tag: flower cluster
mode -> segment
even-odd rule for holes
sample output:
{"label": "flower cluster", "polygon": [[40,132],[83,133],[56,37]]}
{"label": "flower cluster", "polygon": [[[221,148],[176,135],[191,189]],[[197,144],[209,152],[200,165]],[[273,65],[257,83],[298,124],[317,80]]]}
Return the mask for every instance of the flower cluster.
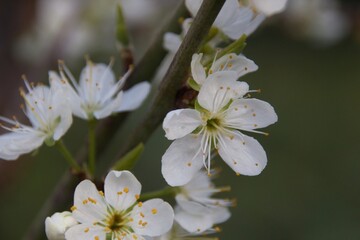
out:
{"label": "flower cluster", "polygon": [[[238,79],[249,73],[256,71],[258,67],[254,62],[241,54],[246,36],[250,34],[268,17],[283,10],[287,0],[271,0],[267,1],[255,0],[226,0],[201,48],[201,52],[193,54],[186,88],[192,91],[194,98],[189,101],[188,107],[168,112],[162,124],[166,138],[173,141],[162,157],[162,175],[170,186],[160,191],[140,197],[142,185],[129,170],[137,160],[138,154],[128,154],[120,160],[131,163],[120,167],[116,164],[104,179],[104,190],[99,190],[92,181],[82,178],[75,190],[73,205],[70,212],[56,213],[45,219],[46,234],[49,240],[152,240],[211,239],[204,236],[220,231],[216,225],[227,221],[230,217],[229,207],[236,205],[234,200],[216,197],[212,195],[230,190],[230,187],[216,187],[212,182],[214,170],[212,163],[215,156],[219,155],[236,174],[252,176],[260,174],[267,165],[267,156],[259,142],[245,133],[258,133],[266,135],[261,129],[277,122],[277,116],[272,106],[267,102],[254,98],[249,94],[260,90],[251,90],[247,83]],[[24,78],[26,90],[21,89],[20,93],[25,102],[23,109],[32,126],[22,124],[15,118],[0,117],[7,125],[0,126],[10,132],[0,136],[0,159],[15,160],[21,155],[34,151],[44,143],[50,146],[56,144],[74,169],[79,171],[77,175],[99,182],[95,175],[96,141],[94,122],[120,112],[131,111],[139,107],[150,91],[150,84],[146,82],[139,83],[126,91],[122,90],[127,79],[132,72],[132,66],[118,82],[112,70],[112,62],[108,65],[94,63],[87,58],[86,66],[82,69],[78,82],[63,61],[59,61],[59,72],[49,71],[49,86],[31,84]],[[80,167],[64,145],[61,140],[72,124],[72,115],[89,122],[89,164]],[[189,18],[183,21],[183,32],[180,36],[170,33],[165,34],[165,47],[172,54],[167,57],[168,65],[191,27],[193,19]],[[203,1],[199,0],[186,0],[185,4],[192,16],[196,15]],[[161,198],[172,197],[175,203],[173,207]]]}
{"label": "flower cluster", "polygon": [[116,82],[114,74],[109,66],[102,64],[96,64],[87,59],[87,65],[82,71],[78,83],[61,60],[59,64],[60,68],[60,74],[53,71],[49,71],[49,77],[50,87],[40,84],[36,86],[28,82],[24,76],[24,81],[27,92],[23,89],[20,89],[20,95],[23,97],[25,104],[21,106],[32,126],[30,126],[20,123],[16,118],[12,119],[0,117],[0,120],[11,126],[0,125],[10,132],[0,136],[0,158],[7,160],[15,160],[21,155],[34,151],[41,146],[44,142],[49,145],[53,145],[57,141],[65,134],[72,124],[72,115],[88,120],[95,118],[100,119],[107,117],[114,113],[133,110],[138,108],[148,94],[150,89],[149,83],[143,82],[138,84],[126,91],[121,90],[130,72],[126,73],[120,80]]}

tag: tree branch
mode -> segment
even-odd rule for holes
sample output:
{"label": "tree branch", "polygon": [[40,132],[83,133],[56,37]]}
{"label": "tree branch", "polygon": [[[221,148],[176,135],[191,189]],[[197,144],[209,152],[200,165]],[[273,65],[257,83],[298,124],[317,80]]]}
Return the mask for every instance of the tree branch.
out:
{"label": "tree branch", "polygon": [[[141,142],[145,142],[165,117],[166,113],[173,109],[175,102],[177,90],[178,90],[187,78],[192,56],[200,47],[203,39],[205,38],[223,5],[226,0],[204,0],[187,34],[173,60],[159,88],[159,90],[147,114],[142,122],[136,128],[135,132],[127,143],[119,152],[117,156],[113,161],[117,160],[127,152]],[[110,165],[114,163],[111,161]]]}

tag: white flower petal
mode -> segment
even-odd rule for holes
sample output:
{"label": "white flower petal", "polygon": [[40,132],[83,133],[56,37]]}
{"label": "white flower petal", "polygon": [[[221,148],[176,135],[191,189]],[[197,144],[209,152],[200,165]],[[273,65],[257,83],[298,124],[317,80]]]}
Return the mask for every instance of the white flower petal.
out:
{"label": "white flower petal", "polygon": [[197,127],[201,125],[202,122],[200,113],[197,111],[193,109],[180,109],[178,110],[174,110],[168,113],[165,118],[163,122],[163,129],[165,130],[166,134],[165,136],[170,140],[181,138],[185,136],[194,131]]}
{"label": "white flower petal", "polygon": [[122,238],[120,239],[123,240],[146,240],[144,239],[148,240],[152,240],[152,238],[148,237],[150,238],[145,238],[142,236],[135,233],[130,233],[128,234]]}
{"label": "white flower petal", "polygon": [[79,183],[75,190],[74,197],[74,205],[75,209],[73,212],[73,216],[78,222],[83,223],[91,223],[97,222],[105,218],[107,214],[107,205],[104,200],[104,198],[101,193],[97,190],[95,185],[91,181],[87,180],[83,180],[83,181]]}
{"label": "white flower petal", "polygon": [[141,190],[141,184],[131,172],[127,171],[112,171],[108,173],[108,174],[105,180],[104,191],[105,189],[105,195],[106,201],[118,211],[127,209],[131,207],[136,201],[139,197]]}
{"label": "white flower petal", "polygon": [[214,25],[222,30],[223,30],[224,27],[230,24],[231,24],[231,22],[235,21],[237,16],[237,12],[240,6],[238,0],[226,0],[223,6],[216,19],[215,20]]}
{"label": "white flower petal", "polygon": [[97,64],[90,62],[88,62],[87,66],[83,68],[80,77],[79,86],[81,90],[79,94],[87,103],[92,103],[99,100],[103,99],[114,86],[115,84],[115,76],[110,67],[104,64]]}
{"label": "white flower petal", "polygon": [[[206,230],[215,224],[221,223],[226,221],[227,220],[228,220],[231,215],[229,210],[225,207],[219,206],[211,206],[203,204],[198,202],[192,201],[187,200],[187,199],[180,195],[179,195],[175,198],[180,207],[180,209],[176,209],[175,219],[178,220],[177,216],[179,212],[183,212],[186,213],[187,217],[197,217],[204,216],[208,219],[207,227],[201,227],[202,231]],[[182,224],[183,228],[185,224],[185,223]]]}
{"label": "white flower petal", "polygon": [[203,54],[201,53],[199,54],[193,54],[191,64],[191,71],[193,79],[200,85],[202,85],[204,82],[206,78],[206,75],[205,70],[202,64],[201,65],[201,61]]}
{"label": "white flower petal", "polygon": [[102,227],[91,224],[93,223],[89,223],[87,224],[81,224],[71,227],[65,234],[66,240],[92,240],[97,239],[102,240],[106,240],[106,233]]}
{"label": "white flower petal", "polygon": [[196,16],[197,13],[202,3],[202,0],[185,0],[185,4],[187,8],[190,12],[192,16]]}
{"label": "white flower petal", "polygon": [[121,104],[116,110],[116,112],[132,111],[133,110],[137,109],[142,103],[148,95],[150,91],[151,85],[147,82],[142,82],[135,85],[131,88],[125,91],[124,92]]}
{"label": "white flower petal", "polygon": [[226,221],[230,218],[231,214],[228,208],[219,206],[214,206],[216,207],[212,207],[211,217],[213,220],[215,225],[216,224],[222,223]]}
{"label": "white flower petal", "polygon": [[186,194],[191,198],[206,198],[211,196],[214,192],[215,187],[213,183],[211,182],[210,178],[207,173],[208,172],[200,170],[194,177],[191,181],[182,187],[185,191]]}
{"label": "white flower petal", "polygon": [[238,78],[248,73],[256,71],[258,67],[253,61],[241,55],[237,55],[233,53],[229,54],[227,54],[215,61],[211,68],[210,67],[210,71],[214,72],[221,71],[236,71],[238,74]]}
{"label": "white flower petal", "polygon": [[198,97],[198,101],[201,106],[206,109],[213,113],[218,112],[225,106],[229,103],[230,100],[241,97],[248,92],[248,84],[244,82],[240,82],[236,81],[237,77],[237,72],[233,71],[222,71],[220,72],[216,72],[210,75],[205,82],[200,90]]}
{"label": "white flower petal", "polygon": [[35,150],[41,146],[45,140],[45,136],[40,134],[36,131],[24,131],[22,132],[13,132],[4,134],[0,136],[0,158],[6,160],[13,160],[17,159],[20,155],[25,154],[31,152]]}
{"label": "white flower petal", "polygon": [[[53,139],[56,141],[60,139],[68,130],[72,124],[73,120],[72,115],[72,111],[70,106],[67,101],[63,102],[57,102],[59,103],[54,102],[53,107],[53,113],[56,121],[58,120],[59,122],[55,128],[54,130]],[[56,91],[58,92],[52,94],[57,95],[64,94],[64,91]],[[58,99],[55,96],[54,100]]]}
{"label": "white flower petal", "polygon": [[257,10],[267,15],[268,16],[278,13],[284,10],[285,6],[286,6],[287,0],[252,0],[252,2]]}
{"label": "white flower petal", "polygon": [[218,149],[219,154],[222,158],[235,172],[239,174],[252,176],[260,174],[265,167],[267,163],[267,158],[266,154],[264,150],[257,140],[251,137],[239,133],[231,136],[220,136],[221,138],[219,142]]}
{"label": "white flower petal", "polygon": [[203,165],[203,156],[201,152],[200,141],[202,136],[189,135],[179,139],[175,140],[169,147],[166,151],[162,158],[162,169],[161,169],[163,176],[168,184],[171,186],[180,186],[185,184],[189,182],[195,175]]}
{"label": "white flower petal", "polygon": [[65,240],[65,233],[69,228],[78,224],[77,222],[72,216],[71,212],[69,212],[65,211],[65,212],[53,214],[51,217],[47,217],[45,221],[45,230],[48,240]]}
{"label": "white flower petal", "polygon": [[131,222],[131,226],[135,233],[142,235],[153,236],[159,236],[169,231],[173,224],[174,216],[174,212],[171,206],[166,202],[161,199],[154,199],[146,201],[142,204],[139,204],[135,206],[131,213],[131,217],[135,220]]}
{"label": "white flower petal", "polygon": [[180,46],[182,42],[182,38],[178,35],[173,33],[168,32],[164,34],[163,44],[165,49],[172,53],[176,53]]}
{"label": "white flower petal", "polygon": [[192,204],[194,205],[190,208],[191,210],[190,212],[189,209],[184,209],[181,207],[177,207],[175,210],[175,221],[183,228],[187,231],[191,233],[200,233],[205,231],[210,228],[214,225],[213,219],[208,215],[210,213],[209,209],[197,203],[186,201],[190,204],[188,205]]}
{"label": "white flower petal", "polygon": [[117,110],[123,101],[123,97],[124,93],[123,91],[120,91],[115,98],[110,100],[106,102],[103,107],[93,113],[96,119],[102,119],[107,117]]}
{"label": "white flower petal", "polygon": [[63,93],[58,101],[62,103],[65,98],[68,102],[70,107],[74,115],[78,117],[83,119],[87,119],[88,117],[86,113],[82,107],[81,108],[82,101],[81,99],[74,89],[70,84],[67,79],[61,79],[61,78],[57,73],[53,71],[49,71],[49,78],[51,89],[62,89]]}
{"label": "white flower petal", "polygon": [[247,129],[249,130],[259,128],[263,128],[275,123],[278,119],[273,107],[268,103],[264,101],[256,99],[237,99],[230,105],[228,109],[224,120],[224,124],[226,124],[233,128],[246,130]]}

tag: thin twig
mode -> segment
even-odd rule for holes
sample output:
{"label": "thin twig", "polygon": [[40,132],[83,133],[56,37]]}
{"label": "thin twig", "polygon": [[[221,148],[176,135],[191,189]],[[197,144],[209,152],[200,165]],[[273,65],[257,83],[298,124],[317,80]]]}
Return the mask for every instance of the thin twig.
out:
{"label": "thin twig", "polygon": [[109,167],[117,160],[140,142],[145,142],[151,135],[164,118],[167,112],[169,112],[174,107],[177,91],[185,81],[188,75],[188,71],[192,56],[199,48],[203,40],[209,32],[211,26],[222,7],[225,1],[226,0],[204,0],[202,5],[178,51],[175,56],[161,84],[148,113],[140,124],[134,129],[137,129],[125,146],[121,148],[116,158],[111,162]]}

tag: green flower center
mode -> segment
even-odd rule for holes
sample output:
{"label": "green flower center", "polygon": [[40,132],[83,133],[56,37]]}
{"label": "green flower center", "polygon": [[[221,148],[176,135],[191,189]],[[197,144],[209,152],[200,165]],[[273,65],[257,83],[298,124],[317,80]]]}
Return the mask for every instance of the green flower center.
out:
{"label": "green flower center", "polygon": [[208,131],[214,131],[218,129],[221,125],[221,120],[218,118],[210,118],[212,119],[208,119],[206,125]]}
{"label": "green flower center", "polygon": [[107,225],[110,230],[115,232],[121,229],[123,225],[122,224],[123,220],[122,216],[118,213],[114,213],[116,214],[113,214],[110,218],[107,223]]}

